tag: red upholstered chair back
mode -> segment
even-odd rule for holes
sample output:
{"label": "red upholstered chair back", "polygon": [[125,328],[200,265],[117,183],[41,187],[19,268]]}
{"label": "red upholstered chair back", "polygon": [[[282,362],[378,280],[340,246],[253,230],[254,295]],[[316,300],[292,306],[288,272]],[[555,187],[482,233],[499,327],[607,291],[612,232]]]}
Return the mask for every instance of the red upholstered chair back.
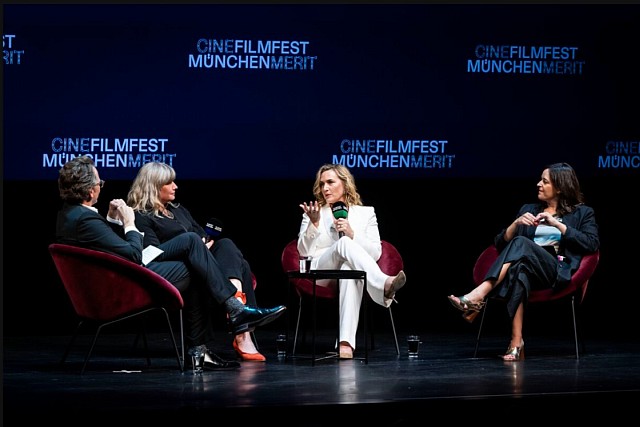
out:
{"label": "red upholstered chair back", "polygon": [[[75,333],[69,343],[62,359],[63,364],[82,326],[86,323],[96,325],[94,341],[86,355],[81,373],[84,373],[101,329],[105,326],[154,311],[163,311],[180,371],[184,366],[184,336],[182,326],[182,312],[184,301],[178,289],[160,275],[144,267],[116,255],[70,245],[53,243],[48,248],[63,285],[80,320]],[[177,311],[180,319],[180,344],[182,351],[178,349],[168,313],[170,311]],[[145,336],[144,343],[147,350],[147,341]],[[150,364],[148,353],[146,362]]]}
{"label": "red upholstered chair back", "polygon": [[115,255],[84,248],[61,244],[50,244],[49,250],[66,291],[78,316],[88,319],[105,322],[153,306],[162,306],[169,310],[181,309],[183,305],[182,296],[172,284],[156,273],[142,266]]}
{"label": "red upholstered chair back", "polygon": [[[595,270],[599,261],[599,250],[597,252],[585,255],[582,259],[579,268],[573,275],[569,285],[557,292],[551,289],[536,290],[532,290],[529,297],[529,302],[542,302],[556,300],[563,298],[570,295],[576,295],[579,304],[583,301],[589,281]],[[498,252],[495,246],[491,245],[484,250],[477,259],[473,269],[473,279],[476,286],[482,282],[488,270],[498,256]]]}
{"label": "red upholstered chair back", "polygon": [[404,269],[404,265],[403,260],[399,252],[395,246],[390,243],[386,241],[382,240],[381,242],[382,246],[382,253],[380,257],[377,262],[380,268],[384,273],[388,275],[393,276],[397,275],[400,271]]}

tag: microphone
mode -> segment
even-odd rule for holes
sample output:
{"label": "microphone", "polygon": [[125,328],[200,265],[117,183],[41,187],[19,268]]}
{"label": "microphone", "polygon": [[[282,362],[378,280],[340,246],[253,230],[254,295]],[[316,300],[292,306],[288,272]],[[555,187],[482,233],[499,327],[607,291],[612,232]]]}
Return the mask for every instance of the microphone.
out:
{"label": "microphone", "polygon": [[209,218],[206,223],[204,229],[208,237],[208,241],[214,239],[218,238],[222,233],[223,229],[223,225],[222,221],[216,218]]}
{"label": "microphone", "polygon": [[[333,215],[335,219],[347,218],[348,216],[348,210],[346,204],[342,202],[338,201],[333,204],[331,208],[332,210]],[[339,231],[339,238],[341,238],[345,235],[344,231]]]}

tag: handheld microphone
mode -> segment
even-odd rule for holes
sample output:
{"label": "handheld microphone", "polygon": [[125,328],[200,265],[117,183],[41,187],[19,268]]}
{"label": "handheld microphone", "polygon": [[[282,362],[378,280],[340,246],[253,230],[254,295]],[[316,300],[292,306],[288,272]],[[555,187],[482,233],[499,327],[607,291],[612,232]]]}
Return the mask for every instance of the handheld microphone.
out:
{"label": "handheld microphone", "polygon": [[207,220],[204,228],[209,240],[215,239],[219,237],[222,233],[223,229],[223,225],[222,221],[216,218],[211,218]]}
{"label": "handheld microphone", "polygon": [[[335,219],[347,218],[348,216],[348,210],[346,204],[342,202],[338,201],[333,204],[331,208],[332,210],[333,215]],[[341,238],[345,235],[344,231],[339,231],[339,238]]]}

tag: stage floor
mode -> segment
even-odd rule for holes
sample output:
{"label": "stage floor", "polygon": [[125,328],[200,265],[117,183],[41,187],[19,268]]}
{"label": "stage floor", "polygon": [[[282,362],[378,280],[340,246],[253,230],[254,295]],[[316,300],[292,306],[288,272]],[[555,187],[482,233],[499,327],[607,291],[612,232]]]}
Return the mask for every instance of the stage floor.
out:
{"label": "stage floor", "polygon": [[[132,415],[143,415],[145,422],[158,422],[200,420],[217,424],[225,421],[216,416],[234,415],[233,426],[248,421],[275,422],[279,425],[312,426],[337,425],[342,417],[362,416],[362,421],[374,419],[376,424],[404,425],[415,419],[421,425],[438,420],[451,422],[456,425],[486,421],[510,425],[532,420],[575,420],[604,414],[610,422],[626,419],[635,412],[634,401],[640,397],[640,343],[636,341],[585,340],[585,351],[576,361],[572,336],[558,338],[528,337],[526,343],[526,361],[504,362],[496,356],[506,350],[505,337],[483,337],[477,358],[473,358],[475,335],[422,335],[419,358],[408,359],[405,337],[399,337],[400,356],[396,352],[392,334],[376,336],[375,349],[369,351],[369,361],[328,359],[316,362],[314,367],[307,359],[279,359],[276,355],[276,331],[260,330],[255,332],[261,349],[268,362],[243,362],[240,369],[229,371],[210,371],[195,377],[189,368],[181,374],[167,334],[150,334],[151,367],[147,367],[142,348],[132,348],[134,336],[125,334],[109,334],[101,336],[84,375],[79,374],[91,337],[83,335],[65,365],[59,363],[70,336],[4,337],[3,412],[5,420],[38,421],[62,421],[65,426],[106,424],[120,421],[129,423]],[[332,350],[335,331],[322,331],[317,337],[316,349],[320,354]],[[221,333],[214,351],[224,358],[235,358],[228,335]],[[311,340],[307,335],[306,346],[298,349],[299,356],[309,349]],[[363,348],[357,348],[355,356],[363,356]]]}

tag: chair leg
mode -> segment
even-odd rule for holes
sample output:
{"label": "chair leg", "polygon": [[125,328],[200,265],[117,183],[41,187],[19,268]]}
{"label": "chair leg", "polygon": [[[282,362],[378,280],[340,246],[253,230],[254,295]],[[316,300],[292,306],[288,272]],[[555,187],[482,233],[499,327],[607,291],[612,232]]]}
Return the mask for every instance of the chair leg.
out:
{"label": "chair leg", "polygon": [[[572,296],[571,299],[572,319],[573,323],[574,339],[575,351],[576,359],[579,360],[579,342],[577,328],[577,320],[575,300],[575,296]],[[479,346],[484,319],[487,310],[489,299],[486,299],[484,309],[481,318],[473,358],[476,358]]]}
{"label": "chair leg", "polygon": [[[86,355],[80,374],[84,374],[102,328],[134,317],[144,315],[153,310],[161,309],[165,314],[169,326],[169,330],[177,356],[179,366],[182,372],[183,363],[180,359],[180,353],[178,350],[167,310],[161,307],[153,307],[140,312],[136,313],[108,322],[101,324],[98,326],[94,337],[90,347]],[[142,331],[143,338],[148,364],[150,364],[150,362],[147,339],[145,331]],[[184,361],[184,344],[182,328],[182,311],[180,311],[181,337],[183,352],[183,359]],[[81,321],[72,340],[69,344],[63,358],[63,362],[66,358],[71,344],[75,338],[78,329],[82,323]],[[137,342],[138,337],[136,337],[135,342]]]}
{"label": "chair leg", "polygon": [[[136,313],[120,318],[107,322],[100,324],[97,329],[93,340],[89,350],[86,355],[84,363],[80,373],[82,375],[85,370],[96,343],[99,335],[102,329],[107,326],[140,316],[144,316],[149,312],[157,308],[150,308],[140,312]],[[150,361],[147,341],[146,332],[143,326],[143,339],[145,348],[145,352],[147,360],[148,365],[150,365]],[[134,340],[134,346],[136,346],[137,340],[137,336]]]}
{"label": "chair leg", "polygon": [[297,345],[298,336],[302,310],[302,296],[299,297],[298,314],[296,324],[292,354],[292,356],[295,356]]}
{"label": "chair leg", "polygon": [[[170,316],[166,309],[162,307],[150,309],[153,310],[158,309],[163,312],[168,325],[168,329],[176,355],[178,365],[180,372],[184,372],[185,360],[184,333],[184,326],[183,322],[182,309],[179,310],[180,348],[179,349],[176,341]],[[148,348],[148,343],[146,333],[146,328],[143,327],[142,332],[137,335],[134,344],[136,348],[139,335],[142,334],[144,347],[147,360],[147,366],[151,366],[151,361]]]}
{"label": "chair leg", "polygon": [[80,374],[84,374],[86,368],[91,355],[98,338],[99,334],[101,330],[104,325],[99,325],[101,326],[98,326],[97,330],[91,345],[85,357],[85,358]]}
{"label": "chair leg", "polygon": [[485,315],[487,311],[488,303],[489,299],[486,299],[484,309],[481,316],[480,323],[477,336],[475,349],[474,352],[473,358],[476,358],[479,346],[481,335],[484,319]]}
{"label": "chair leg", "polygon": [[[170,336],[171,338],[174,349],[175,349],[178,366],[181,372],[183,372],[183,359],[181,359],[181,357],[179,349],[178,349],[170,319],[169,315],[166,309],[162,308],[160,309],[164,312],[168,327]],[[145,344],[146,342],[146,333],[145,336]]]}
{"label": "chair leg", "polygon": [[77,337],[81,328],[84,323],[84,320],[81,320],[77,326],[66,348],[62,358],[60,362],[60,364],[64,364]]}
{"label": "chair leg", "polygon": [[147,363],[147,367],[151,367],[151,360],[149,352],[148,343],[146,332],[147,329],[146,324],[146,320],[145,316],[143,316],[142,321],[142,330],[141,332],[142,336],[145,355]]}
{"label": "chair leg", "polygon": [[183,311],[181,308],[179,311],[179,323],[180,331],[181,353],[181,362],[180,364],[181,372],[184,372],[185,360],[185,351],[184,332],[183,315]]}
{"label": "chair leg", "polygon": [[[372,351],[375,350],[376,346],[375,341],[375,333],[376,329],[375,324],[375,316],[373,312],[374,311],[371,311],[368,316],[369,326],[369,333],[370,347],[369,347]],[[363,298],[367,298],[367,301],[373,301],[370,296],[367,292]]]}
{"label": "chair leg", "polygon": [[576,315],[575,300],[575,296],[571,296],[571,304],[572,310],[573,326],[574,332],[575,350],[576,358],[578,361],[579,357],[579,350],[578,337],[577,328]]}
{"label": "chair leg", "polygon": [[369,327],[370,333],[369,331],[370,341],[370,346],[371,350],[375,350],[375,321],[374,316],[372,311],[369,316],[369,323],[370,329]]}
{"label": "chair leg", "polygon": [[145,319],[143,316],[140,321],[141,323],[140,331],[136,334],[132,348],[135,349],[137,348],[138,341],[141,335],[143,342],[143,346],[148,367],[151,366],[151,361],[148,348],[148,343],[146,333],[146,328]]}
{"label": "chair leg", "polygon": [[398,340],[395,326],[394,319],[392,313],[391,306],[388,307],[391,323],[392,329],[394,337],[395,342],[396,352],[399,357],[400,353],[400,352]]}
{"label": "chair leg", "polygon": [[[182,373],[184,371],[185,361],[184,330],[182,309],[179,310],[180,347],[179,349],[174,335],[173,328],[169,314],[164,307],[158,307],[156,308],[152,308],[140,314],[146,313],[152,310],[159,310],[163,311],[167,322],[169,331],[176,354],[179,369]],[[149,353],[148,344],[144,322],[145,318],[143,316],[143,326],[142,331],[137,334],[134,343],[133,348],[137,347],[137,343],[140,335],[142,336],[147,362],[147,366],[151,366],[151,361]]]}
{"label": "chair leg", "polygon": [[[371,343],[370,346],[371,350],[375,350],[375,321],[373,313],[370,313],[368,317],[369,321],[370,330],[369,335]],[[392,332],[393,332],[396,350],[397,355],[400,355],[400,351],[395,324],[391,308],[391,306],[388,307],[391,324]],[[371,298],[370,297],[367,293],[367,297]]]}

